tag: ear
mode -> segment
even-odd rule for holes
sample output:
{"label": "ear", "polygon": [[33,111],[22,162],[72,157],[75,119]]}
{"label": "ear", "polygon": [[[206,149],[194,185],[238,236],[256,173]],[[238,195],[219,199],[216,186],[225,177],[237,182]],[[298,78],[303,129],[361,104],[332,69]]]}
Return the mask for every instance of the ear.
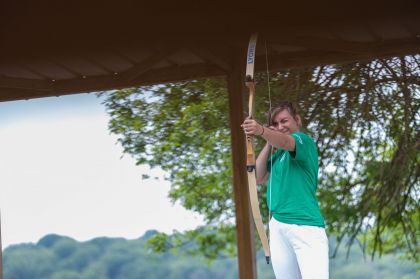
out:
{"label": "ear", "polygon": [[296,115],[295,119],[299,127],[302,127],[302,123],[300,115]]}

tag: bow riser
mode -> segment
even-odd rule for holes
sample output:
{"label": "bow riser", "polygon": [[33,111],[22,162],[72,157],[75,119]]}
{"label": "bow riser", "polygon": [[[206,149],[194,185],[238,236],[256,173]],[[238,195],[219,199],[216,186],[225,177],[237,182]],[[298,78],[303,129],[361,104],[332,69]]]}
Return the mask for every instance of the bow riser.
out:
{"label": "bow riser", "polygon": [[[252,172],[255,168],[255,159],[254,144],[254,140],[252,135],[247,135],[247,170],[248,172]],[[253,80],[251,81],[246,81],[246,87],[248,88],[249,96],[249,104],[248,102],[249,113],[248,117],[252,119],[254,118],[255,108],[255,85]]]}

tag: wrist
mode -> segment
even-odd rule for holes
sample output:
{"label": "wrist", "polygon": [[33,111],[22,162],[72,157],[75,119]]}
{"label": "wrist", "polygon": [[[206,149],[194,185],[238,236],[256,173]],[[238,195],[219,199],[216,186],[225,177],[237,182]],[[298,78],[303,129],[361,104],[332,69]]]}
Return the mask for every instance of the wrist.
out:
{"label": "wrist", "polygon": [[265,130],[263,125],[261,125],[262,128],[262,132],[258,135],[261,136],[264,134]]}

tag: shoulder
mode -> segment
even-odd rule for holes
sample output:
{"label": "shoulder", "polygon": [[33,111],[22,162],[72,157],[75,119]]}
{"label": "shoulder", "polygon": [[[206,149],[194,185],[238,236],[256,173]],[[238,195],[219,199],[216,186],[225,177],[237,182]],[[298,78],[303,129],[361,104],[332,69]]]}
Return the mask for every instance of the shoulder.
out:
{"label": "shoulder", "polygon": [[317,153],[318,153],[316,144],[314,140],[308,134],[299,131],[292,134],[291,135],[295,140],[295,152],[301,156],[296,156],[299,157],[304,155],[304,154],[316,157],[318,156]]}
{"label": "shoulder", "polygon": [[314,140],[307,134],[303,132],[299,131],[294,133],[293,133],[290,135],[294,138],[295,138],[296,143],[302,144],[306,143],[310,143],[315,144]]}

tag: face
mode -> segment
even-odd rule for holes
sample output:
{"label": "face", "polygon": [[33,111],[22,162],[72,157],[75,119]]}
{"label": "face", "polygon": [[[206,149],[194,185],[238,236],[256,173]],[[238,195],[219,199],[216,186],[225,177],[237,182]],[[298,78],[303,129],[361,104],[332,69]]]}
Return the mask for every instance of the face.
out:
{"label": "face", "polygon": [[274,128],[278,131],[286,134],[290,134],[299,131],[299,125],[298,121],[300,121],[299,115],[295,120],[286,108],[278,113],[273,117],[273,123]]}

